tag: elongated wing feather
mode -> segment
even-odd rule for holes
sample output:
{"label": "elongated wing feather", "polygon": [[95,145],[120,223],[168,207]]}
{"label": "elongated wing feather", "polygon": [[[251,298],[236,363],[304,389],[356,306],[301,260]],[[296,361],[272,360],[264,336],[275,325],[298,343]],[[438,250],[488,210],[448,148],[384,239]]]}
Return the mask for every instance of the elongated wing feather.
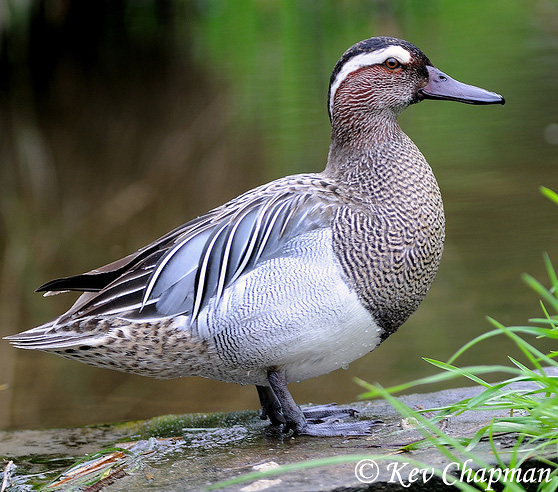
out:
{"label": "elongated wing feather", "polygon": [[97,292],[106,287],[141,262],[152,256],[156,252],[164,248],[177,237],[183,235],[186,228],[191,229],[203,225],[203,217],[199,217],[184,225],[173,230],[152,243],[132,254],[86,273],[55,279],[45,283],[36,289],[35,292],[55,292],[70,291]]}
{"label": "elongated wing feather", "polygon": [[252,269],[261,261],[285,254],[284,247],[293,236],[330,225],[334,211],[340,203],[339,198],[330,185],[314,175],[304,175],[276,181],[247,193],[173,231],[134,254],[89,273],[45,284],[41,290],[59,290],[80,289],[86,291],[69,311],[56,320],[55,324],[62,324],[72,319],[88,316],[116,316],[131,319],[149,319],[180,315],[188,315],[192,323],[211,298],[220,298],[224,290],[242,274]]}
{"label": "elongated wing feather", "polygon": [[[306,194],[285,194],[241,210],[233,216],[222,221],[211,230],[204,242],[203,247],[198,253],[195,242],[198,238],[185,238],[163,257],[146,290],[144,302],[156,301],[157,311],[164,316],[183,314],[191,315],[192,321],[214,296],[219,299],[224,289],[230,285],[243,273],[252,269],[258,262],[278,255],[292,234],[301,234],[318,227],[328,227],[332,217],[327,205],[321,200],[317,200]],[[290,222],[296,222],[298,227],[288,227]]]}

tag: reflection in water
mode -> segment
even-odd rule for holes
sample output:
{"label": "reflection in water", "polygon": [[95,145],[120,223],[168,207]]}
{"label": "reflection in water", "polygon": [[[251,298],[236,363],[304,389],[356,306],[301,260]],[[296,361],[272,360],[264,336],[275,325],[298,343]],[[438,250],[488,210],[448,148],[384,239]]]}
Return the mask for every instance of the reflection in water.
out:
{"label": "reflection in water", "polygon": [[[131,252],[185,221],[258,184],[288,173],[322,170],[330,137],[325,102],[329,74],[341,51],[359,39],[379,34],[403,36],[424,49],[438,67],[462,80],[504,93],[509,104],[480,112],[462,105],[422,103],[403,114],[401,123],[429,160],[438,178],[446,204],[447,243],[438,278],[419,311],[375,353],[353,363],[349,369],[291,386],[294,398],[300,402],[353,401],[360,390],[352,381],[354,376],[388,385],[432,372],[421,356],[446,359],[462,344],[489,328],[484,318],[488,314],[504,323],[521,324],[538,313],[537,298],[520,283],[522,271],[544,278],[540,252],[547,250],[556,262],[556,210],[537,193],[539,184],[558,189],[555,129],[558,100],[554,97],[558,51],[551,19],[558,20],[558,8],[546,2],[482,4],[483,18],[475,14],[481,0],[467,6],[449,5],[431,7],[428,16],[404,7],[392,11],[384,3],[336,3],[322,10],[303,2],[291,13],[269,5],[230,10],[227,2],[167,11],[158,3],[97,11],[93,22],[89,8],[76,0],[53,12],[46,6],[32,13],[33,23],[5,33],[7,41],[2,56],[0,111],[0,204],[1,222],[0,335],[11,334],[36,325],[68,308],[71,294],[42,300],[32,289],[51,278],[85,271]],[[8,383],[11,389],[0,391],[0,427],[60,426],[147,417],[159,414],[258,408],[255,389],[195,378],[162,382],[93,368],[45,354],[16,351],[3,342],[0,346],[0,384]],[[500,340],[482,345],[466,363],[505,362],[511,346]]]}

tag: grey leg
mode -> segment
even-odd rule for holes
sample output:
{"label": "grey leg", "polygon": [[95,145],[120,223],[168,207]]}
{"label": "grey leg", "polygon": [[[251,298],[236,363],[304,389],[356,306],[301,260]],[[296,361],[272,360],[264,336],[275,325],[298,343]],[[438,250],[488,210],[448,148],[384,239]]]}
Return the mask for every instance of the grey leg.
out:
{"label": "grey leg", "polygon": [[365,435],[369,433],[371,427],[378,422],[370,421],[342,422],[336,420],[351,413],[351,410],[347,411],[334,410],[330,407],[320,407],[319,412],[322,416],[325,414],[327,420],[316,419],[316,415],[309,415],[310,421],[307,420],[302,410],[297,406],[288,389],[285,374],[281,371],[268,371],[268,378],[272,390],[282,409],[282,415],[286,421],[284,430],[287,432],[292,429],[295,434],[300,434],[316,436],[335,436],[358,435]]}
{"label": "grey leg", "polygon": [[273,391],[270,387],[256,385],[261,405],[261,409],[260,418],[263,420],[269,418],[271,425],[278,426],[286,423],[281,410],[281,405],[278,400]]}
{"label": "grey leg", "polygon": [[285,375],[282,371],[269,371],[268,378],[272,389],[281,406],[283,415],[286,422],[285,427],[286,432],[291,429],[296,433],[307,426],[306,420],[302,412],[295,402],[288,390]]}

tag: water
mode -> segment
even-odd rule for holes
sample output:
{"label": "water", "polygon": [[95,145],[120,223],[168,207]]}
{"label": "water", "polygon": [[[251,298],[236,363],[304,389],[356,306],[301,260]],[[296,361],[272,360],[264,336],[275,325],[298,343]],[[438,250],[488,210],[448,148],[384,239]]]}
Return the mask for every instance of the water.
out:
{"label": "water", "polygon": [[[508,102],[505,107],[474,107],[455,103],[427,101],[406,110],[400,123],[427,157],[439,180],[446,208],[448,241],[435,285],[416,314],[374,353],[352,363],[349,369],[290,386],[297,403],[351,402],[361,390],[354,377],[388,386],[434,372],[421,358],[446,359],[465,342],[491,328],[487,314],[506,324],[524,324],[529,317],[539,316],[538,297],[524,286],[519,276],[525,271],[544,281],[543,250],[558,262],[557,208],[539,194],[540,184],[558,190],[558,156],[554,128],[558,123],[556,80],[558,69],[558,6],[551,1],[471,3],[438,2],[418,11],[404,2],[337,4],[302,2],[291,10],[269,5],[230,9],[227,3],[188,4],[192,9],[154,17],[148,6],[129,8],[120,24],[111,12],[97,37],[87,36],[90,19],[74,5],[73,15],[32,25],[43,27],[47,41],[38,38],[25,64],[27,32],[14,30],[2,86],[0,120],[0,211],[2,219],[0,242],[0,334],[5,335],[35,326],[70,307],[72,295],[43,299],[32,290],[51,278],[87,271],[133,251],[185,221],[254,186],[289,173],[323,169],[330,135],[325,102],[330,71],[343,49],[372,34],[389,34],[406,38],[421,47],[438,67],[458,79],[502,93]],[[101,370],[45,354],[18,351],[1,342],[0,347],[0,383],[10,387],[0,391],[0,428],[65,426],[141,418],[168,413],[226,411],[259,407],[255,389],[196,378],[162,381]],[[513,348],[501,338],[479,346],[463,363],[505,363]],[[64,31],[64,18],[82,28]]]}

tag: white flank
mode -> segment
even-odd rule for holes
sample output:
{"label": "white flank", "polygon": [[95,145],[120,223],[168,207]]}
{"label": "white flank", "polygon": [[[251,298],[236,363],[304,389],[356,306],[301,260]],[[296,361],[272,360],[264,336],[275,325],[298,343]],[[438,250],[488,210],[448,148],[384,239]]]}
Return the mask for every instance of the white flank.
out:
{"label": "white flank", "polygon": [[338,88],[348,75],[365,66],[369,66],[383,63],[389,58],[394,58],[403,64],[408,64],[411,59],[411,53],[407,50],[400,46],[392,45],[373,52],[360,54],[355,56],[348,60],[339,72],[331,85],[329,104],[330,114],[332,111],[334,98]]}

